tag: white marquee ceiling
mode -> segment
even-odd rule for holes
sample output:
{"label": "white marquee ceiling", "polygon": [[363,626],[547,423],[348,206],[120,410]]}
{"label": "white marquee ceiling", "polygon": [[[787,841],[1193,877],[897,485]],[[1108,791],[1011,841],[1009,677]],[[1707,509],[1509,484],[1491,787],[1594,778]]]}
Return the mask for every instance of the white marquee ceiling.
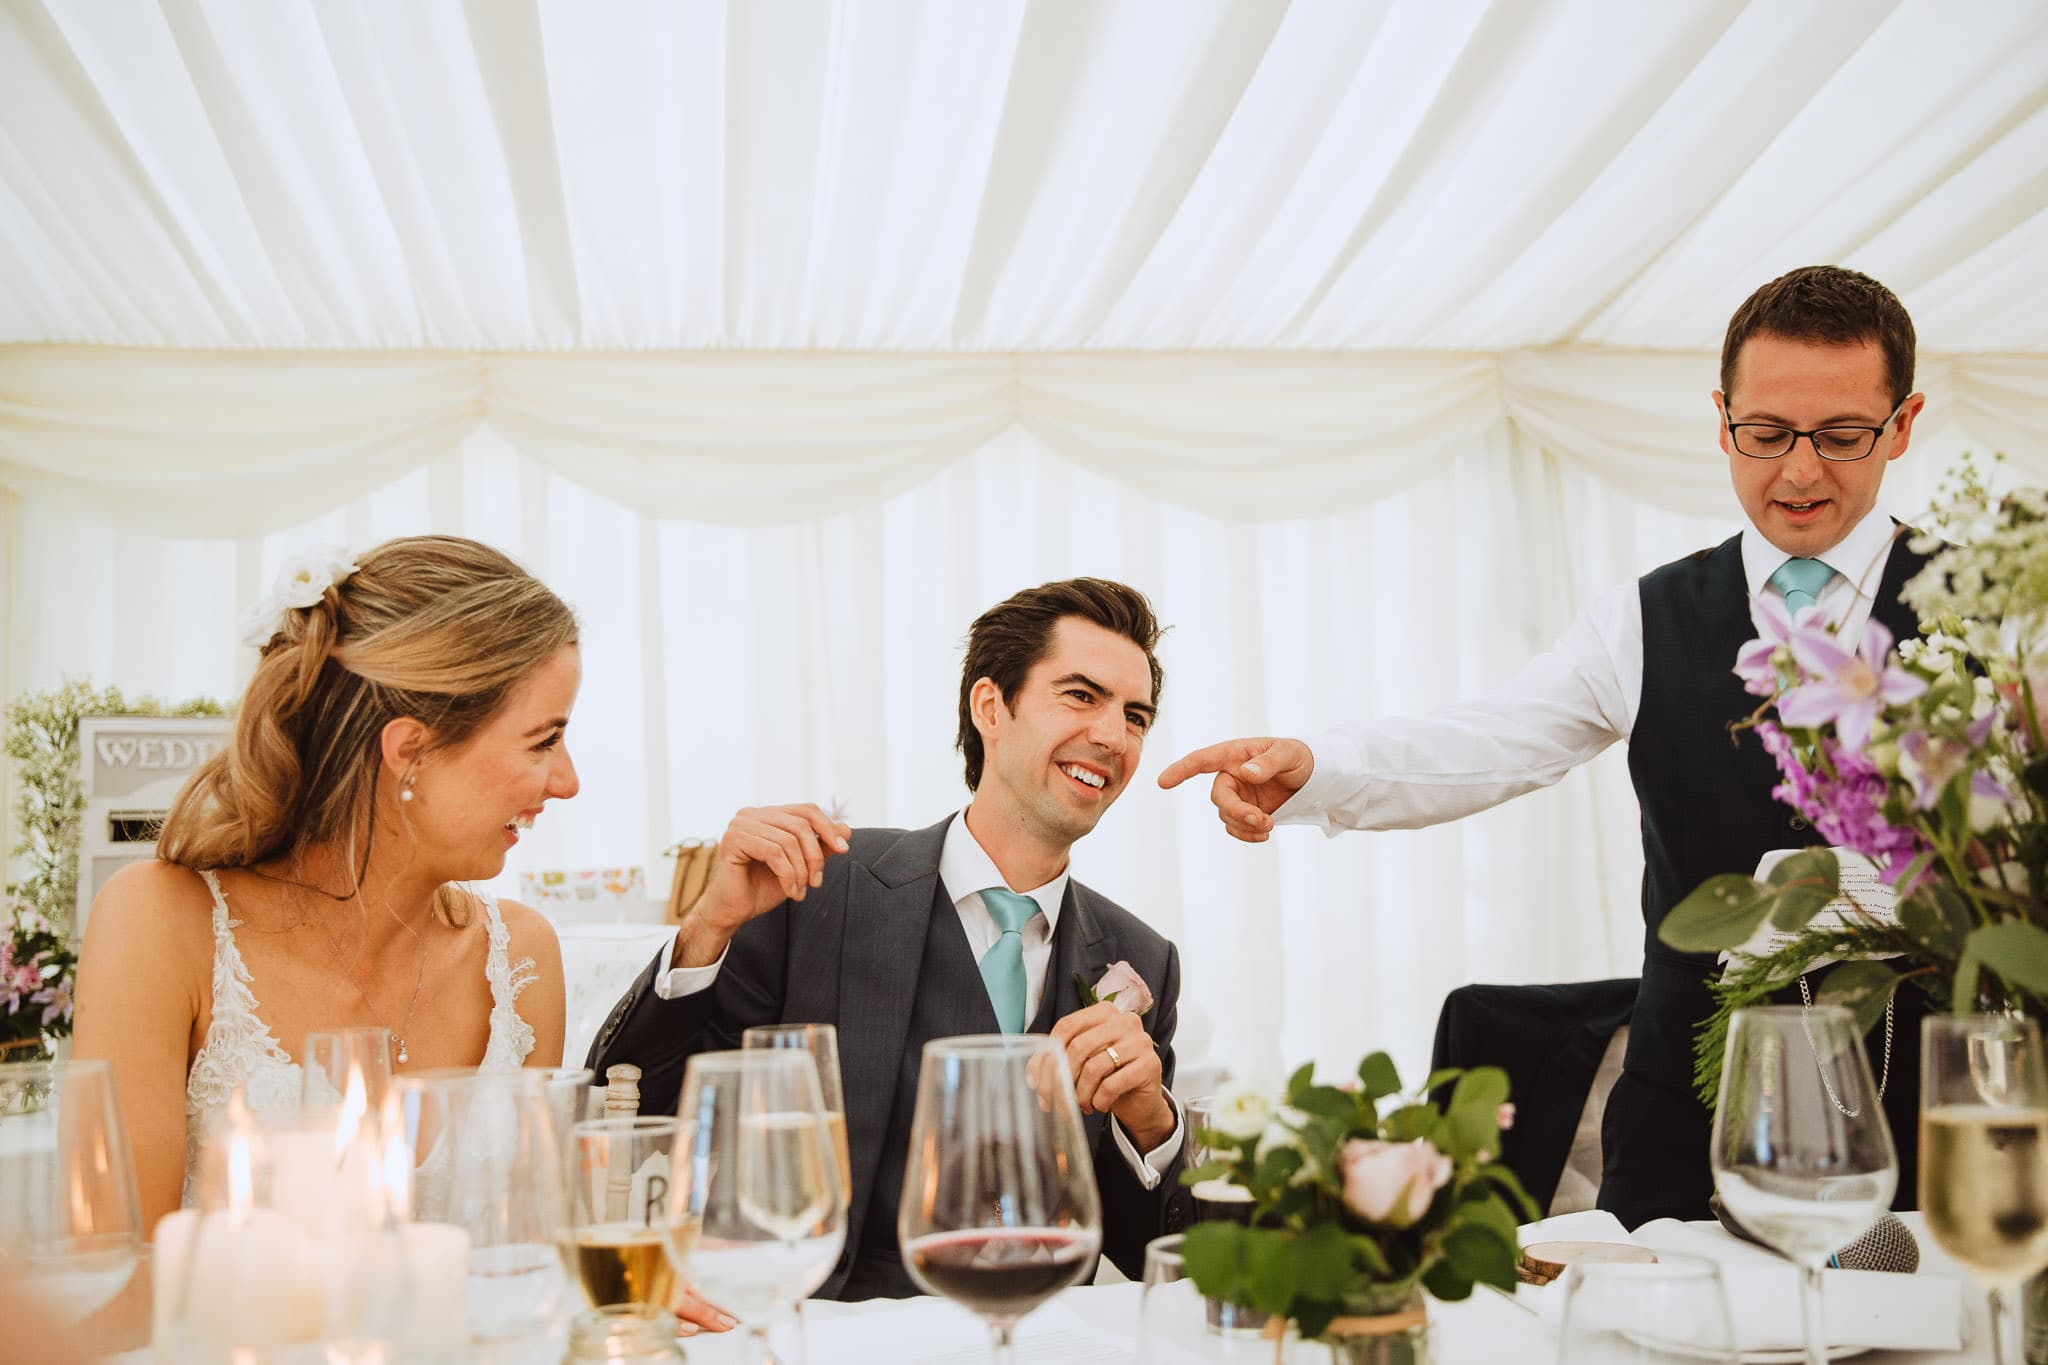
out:
{"label": "white marquee ceiling", "polygon": [[0,15],[0,340],[188,348],[677,349],[1510,349],[1559,344],[1710,349],[1742,294],[1784,267],[1830,259],[1867,269],[1905,296],[1930,352],[2048,352],[2048,5],[2035,0],[1643,4],[1625,0],[1246,0],[685,3],[518,0],[392,4],[331,0],[7,0]]}

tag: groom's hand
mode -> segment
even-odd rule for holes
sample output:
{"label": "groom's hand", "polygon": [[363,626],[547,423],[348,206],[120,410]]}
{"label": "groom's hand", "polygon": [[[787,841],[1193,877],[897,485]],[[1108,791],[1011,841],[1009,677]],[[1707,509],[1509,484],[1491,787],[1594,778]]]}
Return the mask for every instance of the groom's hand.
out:
{"label": "groom's hand", "polygon": [[704,966],[716,961],[740,926],[786,900],[799,901],[822,882],[825,860],[848,849],[851,829],[812,803],[744,809],[738,812],[722,835],[705,890],[686,916],[674,960],[676,966]]}
{"label": "groom's hand", "polygon": [[1197,750],[1171,763],[1158,777],[1160,787],[1170,789],[1192,776],[1204,773],[1215,774],[1210,796],[1228,833],[1245,842],[1264,842],[1273,830],[1272,814],[1306,784],[1314,770],[1314,756],[1307,744],[1297,739],[1260,737],[1225,741]]}
{"label": "groom's hand", "polygon": [[1064,1046],[1082,1114],[1104,1112],[1115,1116],[1140,1153],[1150,1152],[1172,1135],[1178,1118],[1164,1090],[1162,1061],[1140,1018],[1108,1002],[1101,1002],[1060,1018],[1053,1026],[1050,1035]]}

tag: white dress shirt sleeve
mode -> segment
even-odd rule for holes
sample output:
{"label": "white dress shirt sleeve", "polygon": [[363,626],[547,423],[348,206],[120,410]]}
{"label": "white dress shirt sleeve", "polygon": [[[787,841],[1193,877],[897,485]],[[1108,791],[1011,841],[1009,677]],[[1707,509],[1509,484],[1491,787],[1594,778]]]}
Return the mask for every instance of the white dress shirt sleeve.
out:
{"label": "white dress shirt sleeve", "polygon": [[1527,663],[1499,693],[1447,706],[1426,715],[1346,725],[1307,739],[1315,763],[1310,781],[1273,815],[1277,824],[1310,824],[1325,830],[1419,828],[1458,819],[1557,780],[1631,732],[1640,695],[1642,672],[1642,622],[1638,587],[1632,581],[1604,593],[1580,615],[1557,646]]}
{"label": "white dress shirt sleeve", "polygon": [[1150,1152],[1140,1155],[1120,1122],[1113,1115],[1109,1120],[1116,1146],[1145,1190],[1155,1189],[1182,1147],[1185,1131],[1185,1114],[1180,1102],[1169,1093],[1168,1098],[1175,1112],[1175,1126],[1169,1137]]}
{"label": "white dress shirt sleeve", "polygon": [[663,966],[654,979],[654,989],[657,999],[672,1000],[702,992],[714,984],[724,961],[725,951],[714,963],[699,967],[677,967],[672,964],[679,931],[671,935],[668,945],[663,951]]}

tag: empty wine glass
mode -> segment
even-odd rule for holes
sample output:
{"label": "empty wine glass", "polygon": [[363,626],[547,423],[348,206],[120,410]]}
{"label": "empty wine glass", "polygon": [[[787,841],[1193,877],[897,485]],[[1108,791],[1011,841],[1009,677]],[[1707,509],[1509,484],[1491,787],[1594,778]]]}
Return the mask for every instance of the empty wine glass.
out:
{"label": "empty wine glass", "polygon": [[1836,1006],[1756,1007],[1735,1012],[1730,1026],[1709,1153],[1716,1189],[1734,1220],[1802,1267],[1802,1315],[1808,1365],[1824,1365],[1827,1357],[1820,1273],[1832,1253],[1864,1233],[1888,1206],[1897,1183],[1897,1157],[1852,1014]]}
{"label": "empty wine glass", "polygon": [[687,1064],[677,1114],[684,1128],[672,1174],[673,1229],[695,1228],[695,1247],[685,1247],[686,1230],[672,1239],[672,1246],[689,1256],[683,1271],[697,1295],[743,1321],[750,1360],[773,1361],[766,1334],[773,1315],[816,1290],[830,1274],[844,1245],[846,1200],[831,1147],[814,1058],[807,1052],[778,1049],[700,1053]]}
{"label": "empty wine glass", "polygon": [[1050,1036],[1019,1034],[937,1039],[925,1045],[898,1222],[899,1239],[909,1274],[925,1291],[949,1297],[989,1321],[996,1365],[1010,1365],[1015,1324],[1051,1296],[1088,1275],[1102,1243],[1101,1204],[1064,1049]]}
{"label": "empty wine glass", "polygon": [[1923,1053],[1919,1183],[1927,1229],[1939,1245],[1987,1287],[1995,1363],[2022,1360],[2021,1284],[2048,1265],[2048,1082],[2038,1029],[2032,1020],[2006,1015],[1928,1016],[1922,1026]]}
{"label": "empty wine glass", "polygon": [[541,1078],[520,1073],[449,1069],[399,1077],[392,1085],[411,1162],[414,1219],[451,1225],[468,1235],[468,1333],[473,1343],[531,1343],[551,1337],[569,1308],[563,1249],[571,1242],[565,1155]]}
{"label": "empty wine glass", "polygon": [[574,1269],[592,1308],[632,1303],[672,1308],[678,1296],[678,1267],[686,1263],[696,1227],[694,1220],[672,1223],[671,1172],[681,1124],[674,1117],[644,1116],[584,1121],[573,1128],[570,1205]]}
{"label": "empty wine glass", "polygon": [[1739,1360],[1729,1308],[1719,1268],[1712,1261],[1660,1252],[1655,1263],[1591,1260],[1574,1261],[1564,1276],[1564,1303],[1558,1359],[1580,1365],[1678,1365],[1684,1362],[1707,1361],[1733,1365]]}
{"label": "empty wine glass", "polygon": [[12,1281],[74,1323],[108,1303],[129,1280],[140,1257],[143,1239],[136,1181],[109,1067],[101,1061],[12,1063],[0,1066],[0,1261],[12,1262]]}

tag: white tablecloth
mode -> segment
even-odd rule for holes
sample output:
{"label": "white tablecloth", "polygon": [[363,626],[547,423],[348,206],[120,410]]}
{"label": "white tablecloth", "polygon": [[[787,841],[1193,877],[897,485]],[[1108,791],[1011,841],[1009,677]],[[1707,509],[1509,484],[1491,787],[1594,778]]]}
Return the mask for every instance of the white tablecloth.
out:
{"label": "white tablecloth", "polygon": [[[928,1299],[850,1305],[816,1302],[807,1305],[813,1365],[981,1365],[988,1355],[971,1347],[986,1336],[978,1321],[956,1306]],[[1129,1283],[1068,1289],[1019,1328],[1018,1365],[1090,1365],[1137,1360],[1141,1286]],[[1530,1310],[1489,1289],[1481,1288],[1462,1304],[1429,1303],[1435,1365],[1494,1365],[1505,1361],[1549,1365],[1557,1360],[1557,1335]],[[1964,1288],[1966,1348],[1959,1352],[1870,1352],[1857,1357],[1877,1365],[1968,1365],[1991,1360],[1984,1297],[1973,1285]],[[1272,1345],[1208,1337],[1201,1358],[1230,1365],[1271,1365]],[[717,1365],[745,1360],[739,1341],[701,1336],[685,1346],[693,1365]],[[1962,1278],[1962,1272],[1922,1235],[1922,1274]],[[1906,1215],[1917,1236],[1922,1232],[1918,1214]],[[1085,1355],[1075,1344],[1086,1339]]]}

